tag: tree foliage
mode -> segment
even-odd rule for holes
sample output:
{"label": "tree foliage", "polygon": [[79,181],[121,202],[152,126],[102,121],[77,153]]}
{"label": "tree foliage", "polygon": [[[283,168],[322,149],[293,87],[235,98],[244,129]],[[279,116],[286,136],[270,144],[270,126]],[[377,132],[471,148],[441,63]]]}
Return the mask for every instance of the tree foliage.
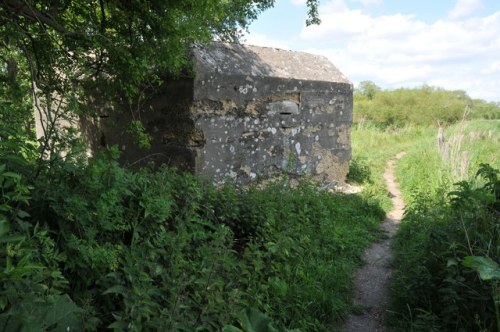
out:
{"label": "tree foliage", "polygon": [[457,122],[465,116],[469,118],[480,118],[493,119],[498,118],[500,111],[500,104],[477,99],[472,99],[462,90],[451,91],[436,87],[424,86],[417,88],[403,88],[392,90],[382,90],[371,81],[362,81],[354,95],[354,118],[356,122],[367,120],[386,126],[403,126],[407,124],[417,124],[434,125],[438,122],[442,124]]}
{"label": "tree foliage", "polygon": [[[84,106],[98,98],[128,106],[134,112],[152,90],[168,78],[189,73],[189,45],[213,40],[236,41],[242,30],[263,11],[274,4],[274,0],[98,0],[90,1],[52,0],[5,0],[0,3],[0,275],[0,330],[98,330],[107,329],[189,331],[196,330],[220,330],[224,324],[234,323],[240,310],[254,307],[281,323],[313,330],[328,329],[332,317],[339,318],[348,308],[349,272],[367,243],[381,213],[377,207],[362,200],[346,202],[343,196],[333,197],[310,186],[292,192],[280,185],[265,191],[239,191],[230,187],[219,190],[191,176],[170,170],[133,172],[118,165],[115,149],[108,152],[113,157],[85,160],[72,130],[63,130],[56,124],[88,111]],[[43,130],[46,135],[36,142],[34,132],[33,109],[46,119]],[[308,0],[310,18],[306,24],[317,23],[317,0]],[[346,221],[359,206],[364,208],[355,227]],[[129,130],[140,135],[143,130],[140,121],[133,120]],[[331,269],[334,254],[339,268]],[[324,296],[326,290],[340,296]],[[90,94],[96,87],[100,93]]]}
{"label": "tree foliage", "polygon": [[221,0],[143,1],[67,1],[35,1],[10,0],[1,2],[0,17],[4,47],[20,50],[25,58],[32,62],[34,75],[40,88],[63,89],[63,81],[107,77],[114,85],[122,87],[127,93],[136,92],[142,83],[150,82],[166,73],[178,73],[187,63],[187,49],[190,43],[208,41],[215,37],[224,40],[237,40],[240,29],[245,27],[263,10],[273,5],[273,1],[267,0],[250,1],[246,0],[232,1]]}
{"label": "tree foliage", "polygon": [[[92,104],[100,108],[106,105],[131,112],[135,121],[142,108],[144,99],[167,79],[183,74],[189,74],[189,48],[191,44],[208,42],[214,39],[236,42],[241,34],[260,13],[274,5],[275,0],[150,0],[144,1],[130,0],[4,0],[0,4],[0,105],[1,133],[6,136],[7,128],[13,128],[16,133],[24,132],[32,136],[33,130],[32,108],[34,104],[37,115],[48,120],[43,129],[45,137],[44,146],[63,139],[68,134],[55,127],[60,120],[69,121],[75,116],[97,108],[85,106]],[[319,23],[317,7],[319,0],[308,0],[309,16],[307,24]],[[46,149],[50,152],[56,148],[56,143]],[[144,136],[141,132],[137,134],[144,142]]]}
{"label": "tree foliage", "polygon": [[382,90],[381,89],[381,88],[371,81],[366,80],[360,82],[356,90],[356,92],[360,93],[361,95],[365,96],[370,100],[372,100],[376,93]]}

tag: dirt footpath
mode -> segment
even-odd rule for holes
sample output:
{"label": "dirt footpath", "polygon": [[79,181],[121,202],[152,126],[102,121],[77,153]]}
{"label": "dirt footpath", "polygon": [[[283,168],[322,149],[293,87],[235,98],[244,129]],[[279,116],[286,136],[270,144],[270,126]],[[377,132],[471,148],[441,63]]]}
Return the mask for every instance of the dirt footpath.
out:
{"label": "dirt footpath", "polygon": [[375,243],[370,247],[366,251],[363,258],[366,264],[357,272],[355,279],[355,284],[354,303],[363,309],[359,314],[351,314],[344,325],[343,330],[347,332],[363,332],[386,331],[383,323],[389,297],[388,286],[392,271],[390,264],[392,259],[392,248],[391,250],[392,239],[402,218],[405,205],[394,174],[394,170],[396,161],[404,156],[406,152],[400,152],[394,158],[388,162],[384,175],[388,190],[392,199],[393,208],[387,215],[381,227],[387,234],[388,238],[381,242]]}

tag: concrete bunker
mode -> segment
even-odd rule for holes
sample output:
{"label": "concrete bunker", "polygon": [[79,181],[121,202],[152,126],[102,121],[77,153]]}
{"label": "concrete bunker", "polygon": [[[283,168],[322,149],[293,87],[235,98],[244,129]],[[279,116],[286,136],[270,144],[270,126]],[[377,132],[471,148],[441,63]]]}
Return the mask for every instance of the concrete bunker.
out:
{"label": "concrete bunker", "polygon": [[353,105],[353,87],[349,80],[327,59],[320,56],[271,48],[213,42],[210,46],[193,46],[192,51],[194,66],[194,77],[167,82],[161,94],[151,100],[140,116],[146,130],[152,137],[152,148],[146,151],[137,148],[124,129],[131,120],[122,114],[111,113],[100,121],[101,135],[100,143],[116,144],[121,148],[123,161],[132,164],[145,163],[151,160],[189,170],[220,183],[230,177],[244,183],[260,177],[270,177],[282,171],[299,176],[309,174],[321,181],[344,181],[351,155],[350,134]]}

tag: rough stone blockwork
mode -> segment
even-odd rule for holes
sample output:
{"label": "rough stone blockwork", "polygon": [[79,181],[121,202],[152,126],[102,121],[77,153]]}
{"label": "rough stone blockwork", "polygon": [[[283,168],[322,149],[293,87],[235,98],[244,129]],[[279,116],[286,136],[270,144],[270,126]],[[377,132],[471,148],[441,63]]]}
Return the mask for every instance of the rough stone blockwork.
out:
{"label": "rough stone blockwork", "polygon": [[141,114],[142,121],[153,138],[152,149],[146,152],[137,149],[122,131],[128,120],[122,116],[115,118],[111,116],[103,121],[103,133],[107,144],[118,144],[122,148],[124,160],[132,163],[145,157],[144,162],[152,159],[192,170],[219,183],[228,178],[234,178],[244,183],[260,177],[269,177],[281,171],[296,175],[310,174],[319,180],[343,181],[348,171],[348,162],[351,156],[350,135],[353,105],[353,87],[347,78],[324,57],[303,53],[277,49],[233,44],[214,43],[208,47],[193,47],[194,78],[175,81],[166,85],[164,93],[151,101],[150,110]]}

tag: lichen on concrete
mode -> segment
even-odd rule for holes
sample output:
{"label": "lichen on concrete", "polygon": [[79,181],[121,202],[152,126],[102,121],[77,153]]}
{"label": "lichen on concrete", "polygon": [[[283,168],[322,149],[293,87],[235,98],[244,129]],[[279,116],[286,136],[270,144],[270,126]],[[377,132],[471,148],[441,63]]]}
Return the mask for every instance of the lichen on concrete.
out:
{"label": "lichen on concrete", "polygon": [[119,140],[124,149],[123,159],[132,163],[147,154],[158,156],[154,160],[159,163],[166,163],[193,171],[218,183],[224,182],[229,178],[242,182],[273,176],[279,171],[298,176],[309,174],[318,179],[342,182],[345,178],[351,154],[350,131],[352,120],[352,85],[339,70],[324,57],[301,52],[294,52],[270,48],[220,43],[214,43],[207,46],[196,46],[192,48],[194,78],[182,79],[177,87],[174,80],[166,86],[164,92],[150,101],[146,112],[141,113],[141,118],[152,138],[152,149],[146,152],[135,149],[130,141],[125,138],[120,127],[127,121],[126,117],[105,119],[109,123],[103,126],[107,142]]}

